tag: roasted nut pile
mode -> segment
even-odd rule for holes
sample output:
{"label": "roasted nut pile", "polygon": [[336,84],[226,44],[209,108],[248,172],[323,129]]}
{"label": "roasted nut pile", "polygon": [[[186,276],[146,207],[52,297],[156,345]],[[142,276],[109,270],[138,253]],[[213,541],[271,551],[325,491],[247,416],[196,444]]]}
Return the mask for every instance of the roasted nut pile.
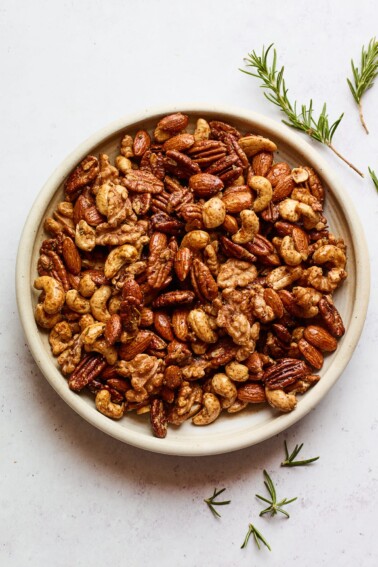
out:
{"label": "roasted nut pile", "polygon": [[85,388],[94,394],[96,409],[110,418],[119,419],[128,411],[149,414],[154,436],[165,437],[169,423],[179,425],[190,417],[195,425],[210,425],[222,412],[237,413],[251,404],[268,404],[285,413],[296,408],[296,395],[304,393],[320,379],[316,372],[322,367],[324,354],[334,351],[345,329],[331,295],[345,278],[346,252],[344,242],[329,232],[323,212],[324,187],[314,170],[304,165],[293,169],[285,162],[274,163],[275,142],[258,135],[238,132],[231,124],[199,118],[190,132],[187,115],[177,113],[161,118],[152,134],[143,130],[123,137],[113,166],[106,155],[85,157],[65,182],[65,198],[43,225],[50,237],[42,243],[34,288],[42,291],[35,312],[37,324],[50,331],[49,342],[70,388],[77,393]]}

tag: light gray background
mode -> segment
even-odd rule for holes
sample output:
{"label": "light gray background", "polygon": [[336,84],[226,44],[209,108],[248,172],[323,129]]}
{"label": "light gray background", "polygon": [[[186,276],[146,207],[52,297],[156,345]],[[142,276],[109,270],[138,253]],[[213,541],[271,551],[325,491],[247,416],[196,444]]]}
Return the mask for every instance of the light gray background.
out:
{"label": "light gray background", "polygon": [[[0,0],[1,223],[1,409],[0,564],[6,566],[49,566],[156,565],[163,566],[304,565],[376,566],[378,561],[377,514],[378,459],[377,294],[378,197],[369,178],[362,180],[319,144],[314,144],[340,176],[359,213],[370,245],[373,285],[369,312],[362,338],[343,376],[314,412],[286,432],[255,447],[223,456],[190,459],[153,455],[122,444],[94,429],[70,410],[45,381],[28,352],[17,314],[14,289],[14,267],[18,241],[25,218],[42,184],[63,158],[85,138],[117,117],[159,104],[198,102],[238,105],[280,119],[279,111],[264,100],[257,81],[238,72],[247,52],[275,41],[292,96],[303,102],[313,97],[317,110],[326,99],[331,117],[346,111],[334,144],[366,172],[368,164],[378,171],[378,85],[364,97],[365,114],[372,133],[367,137],[359,123],[356,109],[345,81],[351,57],[358,58],[361,46],[377,33],[378,10],[375,0],[343,1],[180,1],[20,1]],[[277,484],[279,496],[298,496],[298,501],[290,506],[291,518],[257,518],[260,507],[254,495],[263,492],[262,469],[268,468]],[[291,446],[304,441],[304,456],[321,455],[320,461],[309,469],[279,469],[285,438]],[[226,487],[232,505],[223,508],[220,521],[213,518],[203,501],[216,487]],[[255,522],[271,544],[273,551],[251,547],[239,550],[250,521]]]}

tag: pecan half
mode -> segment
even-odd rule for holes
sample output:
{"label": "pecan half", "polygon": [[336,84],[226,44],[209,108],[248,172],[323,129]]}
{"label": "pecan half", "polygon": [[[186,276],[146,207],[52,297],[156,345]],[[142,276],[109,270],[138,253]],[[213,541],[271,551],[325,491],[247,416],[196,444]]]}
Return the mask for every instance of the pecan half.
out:
{"label": "pecan half", "polygon": [[263,372],[262,382],[270,389],[282,389],[311,373],[310,369],[308,367],[304,362],[297,359],[289,358],[283,358]]}

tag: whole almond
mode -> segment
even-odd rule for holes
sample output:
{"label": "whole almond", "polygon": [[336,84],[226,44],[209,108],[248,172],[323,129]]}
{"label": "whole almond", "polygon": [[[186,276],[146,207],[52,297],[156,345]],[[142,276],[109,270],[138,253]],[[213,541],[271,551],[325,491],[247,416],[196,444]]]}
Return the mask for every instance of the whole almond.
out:
{"label": "whole almond", "polygon": [[322,327],[314,325],[310,325],[304,329],[304,338],[311,344],[322,351],[329,352],[333,352],[337,347],[337,340],[327,331]]}
{"label": "whole almond", "polygon": [[136,157],[142,157],[149,148],[151,144],[151,140],[149,135],[147,131],[143,130],[139,130],[136,134],[134,138],[133,145],[133,152]]}
{"label": "whole almond", "polygon": [[226,211],[229,213],[239,213],[243,210],[250,208],[253,200],[251,191],[244,186],[236,188],[239,190],[228,191],[223,195],[222,200],[226,207]]}
{"label": "whole almond", "polygon": [[237,398],[243,402],[254,403],[263,403],[266,401],[265,388],[261,383],[257,382],[252,382],[242,385],[238,390]]}
{"label": "whole almond", "polygon": [[238,223],[235,217],[232,216],[228,214],[226,214],[222,227],[224,230],[232,235],[236,233],[239,229]]}
{"label": "whole almond", "polygon": [[303,260],[307,259],[309,252],[309,238],[306,232],[300,228],[295,226],[292,232],[292,236],[296,250],[301,254]]}
{"label": "whole almond", "polygon": [[199,197],[210,197],[218,193],[223,189],[224,185],[221,179],[214,175],[207,173],[197,173],[199,174],[192,175],[189,180],[189,186],[192,191]]}
{"label": "whole almond", "polygon": [[278,202],[288,197],[289,197],[295,186],[295,183],[291,175],[286,175],[288,176],[281,177],[278,181],[274,189],[272,199],[273,202]]}
{"label": "whole almond", "polygon": [[163,118],[158,122],[157,127],[161,130],[166,131],[170,133],[177,133],[186,128],[188,124],[188,116],[181,113],[174,113]]}
{"label": "whole almond", "polygon": [[182,372],[180,367],[176,365],[170,365],[165,368],[164,375],[163,384],[172,389],[176,389],[181,386],[182,382]]}
{"label": "whole almond", "polygon": [[149,331],[145,330],[141,330],[132,341],[122,344],[119,349],[119,355],[121,359],[127,361],[131,361],[137,354],[141,354],[146,350],[150,343],[152,339],[152,335]]}
{"label": "whole almond", "polygon": [[274,290],[270,288],[266,288],[264,291],[263,296],[266,303],[273,311],[277,319],[283,318],[284,313],[284,309],[283,304],[278,294]]}
{"label": "whole almond", "polygon": [[253,174],[257,176],[261,176],[266,177],[266,176],[271,168],[273,161],[273,153],[266,151],[261,151],[253,157],[252,162],[252,166]]}
{"label": "whole almond", "polygon": [[183,134],[179,134],[169,139],[164,143],[163,148],[166,151],[172,150],[176,150],[181,152],[190,148],[194,143],[194,137],[192,134],[184,133]]}
{"label": "whole almond", "polygon": [[122,324],[120,316],[117,314],[113,314],[110,318],[106,323],[105,327],[104,336],[106,340],[109,345],[114,345],[119,339],[121,335],[122,331]]}
{"label": "whole almond", "polygon": [[62,252],[65,264],[69,272],[70,272],[74,275],[78,275],[80,273],[82,264],[81,257],[75,244],[71,238],[67,237],[63,239],[62,248]]}
{"label": "whole almond", "polygon": [[306,339],[303,338],[298,341],[298,346],[299,350],[308,363],[315,368],[319,369],[322,367],[324,360],[322,353],[315,347],[309,343]]}
{"label": "whole almond", "polygon": [[168,314],[162,311],[156,311],[154,314],[154,326],[157,333],[164,339],[168,341],[174,340],[174,338],[172,330],[170,316],[169,318]]}
{"label": "whole almond", "polygon": [[289,165],[285,162],[278,162],[272,166],[270,170],[266,176],[270,182],[273,188],[276,186],[279,180],[291,174],[291,169]]}

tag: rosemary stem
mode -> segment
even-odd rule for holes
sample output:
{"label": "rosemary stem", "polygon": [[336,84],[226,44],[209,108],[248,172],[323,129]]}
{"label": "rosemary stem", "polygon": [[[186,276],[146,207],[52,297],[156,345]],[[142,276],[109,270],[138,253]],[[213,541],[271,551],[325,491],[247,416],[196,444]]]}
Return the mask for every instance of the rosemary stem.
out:
{"label": "rosemary stem", "polygon": [[360,120],[361,120],[361,123],[365,130],[368,135],[369,133],[369,131],[366,124],[363,113],[361,101],[358,104]]}
{"label": "rosemary stem", "polygon": [[364,174],[355,166],[349,161],[341,154],[338,152],[331,142],[326,142],[326,145],[343,161],[358,174],[363,178],[364,178]]}

